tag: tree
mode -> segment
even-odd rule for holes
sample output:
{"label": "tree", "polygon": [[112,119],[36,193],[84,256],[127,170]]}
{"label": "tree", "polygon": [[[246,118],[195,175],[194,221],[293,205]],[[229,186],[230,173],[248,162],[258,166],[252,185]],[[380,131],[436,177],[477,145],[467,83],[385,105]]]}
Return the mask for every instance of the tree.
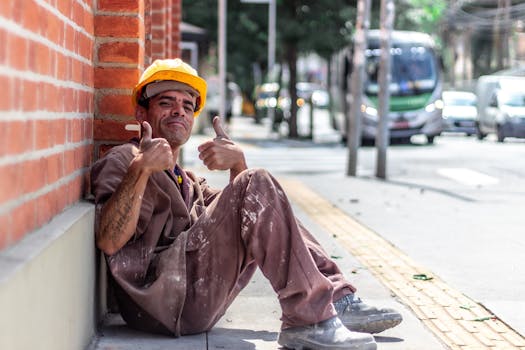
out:
{"label": "tree", "polygon": [[[276,62],[286,63],[289,68],[290,74],[289,89],[292,101],[296,100],[297,96],[295,85],[297,80],[296,73],[297,57],[303,53],[316,52],[326,59],[334,52],[348,44],[351,30],[351,24],[355,17],[355,6],[349,6],[344,0],[277,0],[277,31]],[[254,63],[266,71],[268,22],[267,13],[267,5],[259,4],[247,4],[229,0],[228,5],[227,26],[228,40],[227,38],[228,71],[239,84],[245,93],[250,93],[254,87],[252,68]],[[209,32],[210,41],[216,43],[217,39],[217,0],[183,0],[183,21],[205,28]],[[298,137],[296,122],[297,106],[292,103],[290,130],[290,137]]]}
{"label": "tree", "polygon": [[[347,2],[340,0],[317,1],[313,0],[282,0],[278,8],[279,14],[278,29],[281,45],[284,49],[281,59],[289,68],[290,80],[288,85],[291,101],[296,101],[297,97],[296,87],[297,75],[296,63],[300,54],[314,52],[327,59],[334,53],[349,43],[353,21],[355,17],[355,6],[349,6]],[[289,137],[294,138],[298,137],[297,128],[297,105],[292,102],[289,124]]]}
{"label": "tree", "polygon": [[[339,0],[277,0],[277,31],[276,62],[287,65],[290,72],[289,88],[291,101],[295,101],[297,97],[295,85],[297,81],[297,60],[300,55],[314,52],[329,61],[330,56],[350,43],[356,15],[356,0],[349,1]],[[267,73],[268,11],[268,4],[252,4],[242,3],[238,0],[228,0],[227,37],[228,72],[239,85],[248,97],[254,89],[253,69],[254,65]],[[429,31],[437,28],[437,23],[444,9],[445,0],[399,0],[396,4],[398,14],[395,28]],[[208,31],[210,42],[217,44],[217,0],[183,0],[182,11],[182,20],[204,28]],[[298,137],[297,128],[297,104],[291,103],[289,136],[293,138]],[[373,1],[371,28],[379,28],[379,2]]]}
{"label": "tree", "polygon": [[[227,22],[227,36],[228,76],[232,76],[246,94],[250,95],[254,88],[253,73],[253,65],[262,66],[265,70],[267,55],[267,11],[262,11],[266,5],[256,5],[240,3],[240,0],[231,0],[227,2],[228,7]],[[182,9],[182,21],[207,29],[210,46],[217,47],[218,6],[218,0],[183,0]],[[211,61],[212,65],[216,67],[216,62]]]}

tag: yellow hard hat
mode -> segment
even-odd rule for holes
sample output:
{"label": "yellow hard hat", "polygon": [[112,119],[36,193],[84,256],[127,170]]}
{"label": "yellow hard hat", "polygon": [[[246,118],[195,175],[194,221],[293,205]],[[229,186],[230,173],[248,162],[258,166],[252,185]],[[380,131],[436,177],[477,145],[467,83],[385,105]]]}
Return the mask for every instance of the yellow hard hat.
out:
{"label": "yellow hard hat", "polygon": [[164,81],[175,81],[186,84],[198,92],[197,103],[194,114],[195,118],[199,115],[205,105],[207,85],[205,80],[198,76],[197,71],[179,58],[173,59],[157,59],[144,71],[139,80],[138,84],[133,88],[132,99],[133,106],[136,106],[142,95],[144,87],[150,83]]}

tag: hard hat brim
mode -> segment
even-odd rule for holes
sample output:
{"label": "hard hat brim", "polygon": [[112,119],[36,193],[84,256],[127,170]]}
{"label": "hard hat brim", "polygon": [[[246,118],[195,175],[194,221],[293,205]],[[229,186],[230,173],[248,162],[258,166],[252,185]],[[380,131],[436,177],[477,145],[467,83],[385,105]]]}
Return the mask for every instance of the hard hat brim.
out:
{"label": "hard hat brim", "polygon": [[199,93],[198,104],[194,113],[195,118],[199,115],[205,105],[207,85],[205,80],[198,76],[179,71],[169,70],[159,70],[146,79],[142,81],[133,89],[132,100],[133,106],[136,107],[143,91],[144,87],[150,83],[159,81],[168,80],[177,81],[188,85],[195,89]]}

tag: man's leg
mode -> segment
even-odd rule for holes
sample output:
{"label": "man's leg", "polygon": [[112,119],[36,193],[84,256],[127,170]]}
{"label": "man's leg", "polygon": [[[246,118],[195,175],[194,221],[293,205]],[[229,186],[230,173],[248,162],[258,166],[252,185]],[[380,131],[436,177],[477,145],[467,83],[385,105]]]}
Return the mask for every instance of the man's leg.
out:
{"label": "man's leg", "polygon": [[206,210],[189,231],[187,259],[188,284],[186,301],[182,317],[182,328],[184,332],[197,332],[210,328],[219,319],[236,296],[249,280],[255,270],[255,262],[277,292],[283,313],[283,328],[316,323],[336,315],[332,302],[333,287],[331,281],[320,272],[306,242],[303,238],[303,229],[296,220],[284,192],[267,172],[259,170],[246,172],[237,177]]}
{"label": "man's leg", "polygon": [[327,271],[338,267],[320,256],[312,253],[312,249],[317,243],[306,238],[307,231],[299,224],[283,191],[278,184],[265,170],[251,170],[243,173],[236,178],[207,209],[191,229],[189,233],[187,251],[188,287],[186,301],[181,320],[182,333],[193,333],[211,328],[252,276],[256,262],[278,295],[282,310],[283,329],[278,340],[279,344],[293,349],[314,348],[321,350],[330,349],[375,350],[377,345],[371,335],[352,332],[345,328],[337,316],[332,304],[333,282],[320,271],[316,260],[321,259],[324,264],[322,268]]}
{"label": "man's leg", "polygon": [[319,271],[330,280],[334,289],[333,300],[338,300],[346,295],[356,293],[356,288],[348,282],[335,262],[331,259],[329,255],[320,244],[303,225],[299,223],[303,237]]}
{"label": "man's leg", "polygon": [[331,281],[334,288],[334,293],[333,300],[338,316],[346,327],[353,331],[368,333],[379,333],[385,330],[396,326],[402,322],[402,316],[395,310],[388,308],[379,308],[366,304],[359,298],[355,296],[356,289],[347,282],[336,264],[329,257],[322,247],[308,231],[304,229],[305,240],[314,259],[320,271]]}

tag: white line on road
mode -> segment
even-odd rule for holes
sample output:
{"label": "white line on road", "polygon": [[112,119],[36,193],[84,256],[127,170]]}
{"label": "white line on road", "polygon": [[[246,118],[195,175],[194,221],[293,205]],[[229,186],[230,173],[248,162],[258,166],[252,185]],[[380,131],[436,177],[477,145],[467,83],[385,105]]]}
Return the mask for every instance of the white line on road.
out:
{"label": "white line on road", "polygon": [[451,179],[460,183],[467,185],[475,186],[486,185],[493,185],[498,183],[500,181],[498,179],[490,176],[470,169],[464,168],[441,168],[437,170],[438,174]]}

